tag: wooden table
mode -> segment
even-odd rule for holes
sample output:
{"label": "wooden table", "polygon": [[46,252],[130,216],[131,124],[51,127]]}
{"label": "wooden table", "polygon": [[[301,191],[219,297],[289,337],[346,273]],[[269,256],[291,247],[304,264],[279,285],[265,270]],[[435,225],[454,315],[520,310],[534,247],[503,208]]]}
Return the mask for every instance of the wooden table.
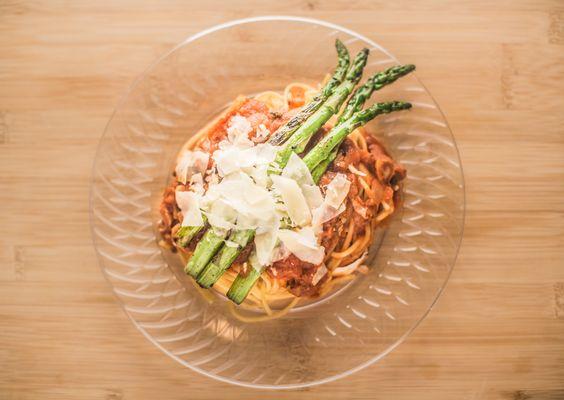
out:
{"label": "wooden table", "polygon": [[[0,399],[239,399],[350,398],[375,399],[564,399],[564,3],[560,1],[425,1],[421,2],[325,1],[247,1],[236,6],[220,1],[83,1],[0,1]],[[212,381],[178,365],[150,344],[127,320],[98,269],[88,227],[89,176],[96,145],[115,104],[131,83],[156,57],[187,36],[209,26],[235,18],[266,14],[291,14],[318,18],[345,25],[375,39],[403,60],[418,64],[418,74],[446,113],[460,148],[466,177],[468,209],[465,235],[457,265],[445,292],[432,312],[408,340],[381,362],[345,379],[308,390],[280,392],[255,391]]]}

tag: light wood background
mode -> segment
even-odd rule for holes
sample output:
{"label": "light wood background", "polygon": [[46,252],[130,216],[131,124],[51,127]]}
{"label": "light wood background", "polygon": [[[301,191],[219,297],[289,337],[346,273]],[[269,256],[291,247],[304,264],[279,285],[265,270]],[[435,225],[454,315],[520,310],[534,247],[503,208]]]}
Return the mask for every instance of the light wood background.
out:
{"label": "light wood background", "polygon": [[[216,1],[32,1],[0,0],[0,399],[297,399],[476,399],[544,400],[564,399],[564,1],[386,1],[256,0],[236,3]],[[235,18],[268,14],[289,14],[314,17],[345,25],[375,39],[404,61],[417,63],[419,76],[442,107],[459,144],[466,178],[468,209],[465,235],[457,265],[445,292],[432,312],[408,340],[381,362],[345,379],[306,390],[278,392],[255,391],[216,382],[185,369],[152,346],[131,324],[114,299],[97,266],[88,226],[89,175],[96,146],[114,106],[131,83],[153,60],[181,40],[203,28]]]}

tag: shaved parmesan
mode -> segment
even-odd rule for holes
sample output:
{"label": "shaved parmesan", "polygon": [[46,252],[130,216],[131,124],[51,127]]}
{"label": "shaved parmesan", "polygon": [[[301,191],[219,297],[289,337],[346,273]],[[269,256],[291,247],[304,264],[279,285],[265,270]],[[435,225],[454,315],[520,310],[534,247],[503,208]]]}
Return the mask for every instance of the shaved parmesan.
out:
{"label": "shaved parmesan", "polygon": [[322,231],[322,225],[326,222],[331,220],[335,218],[345,210],[344,204],[338,210],[329,205],[324,202],[320,207],[316,208],[313,212],[312,221],[312,225],[316,232],[318,233]]}
{"label": "shaved parmesan", "polygon": [[219,181],[219,177],[217,172],[217,168],[214,164],[210,169],[205,172],[205,176],[204,180],[210,185],[213,185],[218,183]]}
{"label": "shaved parmesan", "polygon": [[322,246],[318,245],[314,232],[311,228],[303,228],[295,231],[286,229],[282,229],[278,232],[278,236],[286,248],[298,258],[303,261],[316,265],[322,262],[325,254],[325,250]]}
{"label": "shaved parmesan", "polygon": [[282,176],[273,175],[271,177],[274,187],[281,197],[289,215],[293,223],[300,226],[303,226],[311,222],[311,212],[303,193],[296,181]]}
{"label": "shaved parmesan", "polygon": [[217,167],[220,176],[225,176],[238,171],[247,170],[254,166],[266,165],[273,161],[277,152],[279,147],[265,143],[259,144],[253,147],[244,148],[233,145],[224,145],[213,153],[213,158]]}
{"label": "shaved parmesan", "polygon": [[317,269],[313,277],[312,278],[312,285],[316,286],[318,282],[326,275],[328,271],[325,265],[326,264],[321,264]]}
{"label": "shaved parmesan", "polygon": [[338,173],[326,187],[326,191],[325,198],[322,203],[312,212],[312,225],[315,231],[319,233],[322,229],[322,224],[333,219],[345,210],[345,204],[343,203],[347,196],[350,188],[350,182],[344,174]]}
{"label": "shaved parmesan", "polygon": [[252,149],[255,151],[247,153],[253,158],[254,165],[267,165],[271,163],[275,158],[277,153],[280,148],[279,146],[274,146],[270,144],[266,143],[258,144]]}
{"label": "shaved parmesan", "polygon": [[190,185],[189,190],[201,196],[205,192],[203,184],[203,177],[201,173],[198,173],[191,176],[190,181]]}
{"label": "shaved parmesan", "polygon": [[217,228],[223,230],[227,230],[231,229],[235,227],[235,222],[237,218],[237,213],[235,209],[234,209],[222,199],[220,199],[213,202],[209,211],[205,213],[209,223],[212,227]]}
{"label": "shaved parmesan", "polygon": [[252,165],[249,163],[247,164],[246,160],[240,157],[242,150],[237,148],[233,146],[221,146],[219,150],[216,150],[213,154],[213,158],[219,174],[221,176],[226,176],[232,173],[239,171],[243,167]]}
{"label": "shaved parmesan", "polygon": [[256,233],[254,241],[255,245],[256,256],[259,263],[264,266],[272,264],[273,260],[273,251],[276,245],[278,238],[278,228],[279,224],[275,223],[271,229],[262,229]]}
{"label": "shaved parmesan", "polygon": [[252,252],[249,256],[248,262],[257,272],[261,272],[263,269],[264,264],[261,263],[258,258],[257,254],[254,252]]}
{"label": "shaved parmesan", "polygon": [[326,188],[325,203],[332,207],[336,209],[339,208],[342,203],[347,196],[350,188],[351,183],[344,174],[338,172],[335,176],[327,186]]}
{"label": "shaved parmesan", "polygon": [[[255,229],[259,228],[265,231],[275,231],[279,223],[276,208],[275,200],[267,188],[255,183],[250,176],[242,172],[236,172],[225,177],[219,183],[209,186],[208,190],[202,199],[202,207],[212,227],[220,229]],[[272,249],[275,244],[269,244],[267,249]],[[261,237],[259,241],[265,238]]]}
{"label": "shaved parmesan", "polygon": [[292,253],[281,243],[276,247],[274,248],[272,256],[272,262],[275,262],[286,258]]}
{"label": "shaved parmesan", "polygon": [[199,173],[203,173],[206,171],[209,159],[209,154],[205,152],[197,150],[198,151],[194,151],[186,150],[182,155],[178,161],[175,170],[178,181],[184,184],[186,184],[192,176],[194,174]]}
{"label": "shaved parmesan", "polygon": [[259,165],[249,169],[248,175],[251,177],[256,184],[262,187],[267,187],[270,183],[270,179],[268,173],[268,164],[263,165]]}
{"label": "shaved parmesan", "polygon": [[307,203],[311,210],[318,208],[322,204],[324,199],[322,193],[320,189],[317,185],[311,185],[305,184],[301,186],[302,193],[303,193]]}
{"label": "shaved parmesan", "polygon": [[254,218],[261,222],[265,222],[273,218],[274,214],[274,201],[267,189],[255,184],[249,176],[243,173],[237,173],[227,177],[218,184],[216,189],[222,197],[224,202],[228,204],[241,215]]}
{"label": "shaved parmesan", "polygon": [[252,132],[252,127],[250,123],[246,118],[238,114],[231,117],[227,131],[228,140],[232,143],[238,145],[249,147],[253,145],[253,142],[249,139],[248,134]]}
{"label": "shaved parmesan", "polygon": [[189,191],[176,191],[175,195],[176,201],[178,206],[182,212],[183,216],[182,226],[203,226],[204,223],[199,206],[200,200],[200,196],[193,192]]}
{"label": "shaved parmesan", "polygon": [[284,177],[291,179],[295,181],[300,185],[314,185],[314,181],[308,168],[301,158],[295,153],[292,153],[287,164],[284,168],[281,175]]}

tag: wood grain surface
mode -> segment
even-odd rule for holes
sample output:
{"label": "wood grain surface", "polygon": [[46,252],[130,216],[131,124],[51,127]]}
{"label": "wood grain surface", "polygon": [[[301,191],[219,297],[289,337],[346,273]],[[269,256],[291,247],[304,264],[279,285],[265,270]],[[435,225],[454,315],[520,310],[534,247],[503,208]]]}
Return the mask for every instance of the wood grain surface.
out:
{"label": "wood grain surface", "polygon": [[[391,1],[252,0],[236,4],[225,1],[32,1],[0,0],[0,399],[346,399],[476,399],[543,400],[564,398],[564,1]],[[134,79],[158,56],[189,35],[211,25],[237,18],[269,14],[288,14],[320,18],[352,28],[384,45],[401,60],[418,64],[418,74],[443,109],[460,147],[467,187],[467,224],[460,255],[448,287],[431,313],[406,342],[379,363],[340,381],[309,389],[279,392],[257,391],[219,383],[188,370],[160,352],[136,330],[119,307],[98,268],[90,237],[88,214],[89,179],[96,145],[115,104]]]}

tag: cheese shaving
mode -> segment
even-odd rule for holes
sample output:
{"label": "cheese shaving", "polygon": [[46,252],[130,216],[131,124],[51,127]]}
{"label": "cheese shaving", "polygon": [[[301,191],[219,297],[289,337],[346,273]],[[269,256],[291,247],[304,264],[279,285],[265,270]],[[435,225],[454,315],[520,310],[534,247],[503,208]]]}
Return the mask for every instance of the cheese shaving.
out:
{"label": "cheese shaving", "polygon": [[271,177],[274,187],[281,197],[283,201],[289,216],[294,224],[299,226],[303,226],[311,222],[311,212],[305,197],[296,181],[283,176],[277,176],[275,175]]}
{"label": "cheese shaving", "polygon": [[303,184],[305,185],[301,185],[301,189],[307,203],[311,210],[318,208],[322,204],[324,199],[321,191],[319,187],[314,185]]}
{"label": "cheese shaving", "polygon": [[281,175],[284,177],[291,179],[295,181],[300,185],[314,185],[314,181],[308,168],[301,158],[295,153],[292,153],[289,159],[287,164],[284,168]]}
{"label": "cheese shaving", "polygon": [[246,147],[251,147],[253,143],[248,136],[252,131],[252,127],[250,123],[246,118],[238,114],[231,117],[227,130],[227,135],[229,142],[234,144],[239,145]]}
{"label": "cheese shaving", "polygon": [[317,239],[312,228],[301,228],[301,229],[295,230],[281,229],[278,234],[278,236],[286,248],[298,258],[303,261],[316,265],[322,263],[325,253],[325,249],[317,243]]}
{"label": "cheese shaving", "polygon": [[193,175],[190,179],[190,183],[189,190],[199,195],[203,195],[205,193],[203,177],[201,173],[198,173]]}
{"label": "cheese shaving", "polygon": [[193,151],[187,150],[182,154],[177,163],[175,170],[176,175],[179,182],[186,184],[192,176],[197,173],[203,173],[206,171],[209,159],[209,154],[205,152],[197,150]]}
{"label": "cheese shaving", "polygon": [[182,212],[183,216],[182,226],[203,226],[204,223],[199,206],[200,202],[200,196],[192,191],[176,191],[175,195],[176,201],[178,206]]}
{"label": "cheese shaving", "polygon": [[[275,204],[274,200],[267,189],[258,185],[245,173],[240,172],[229,175],[216,185],[210,188],[204,197],[205,208],[210,210],[209,213],[227,221],[235,227],[242,229],[254,229],[264,226],[272,226],[275,219]],[[225,223],[219,227],[226,228]],[[209,222],[213,227],[213,222]]]}
{"label": "cheese shaving", "polygon": [[318,282],[326,275],[328,271],[326,266],[324,265],[326,264],[321,264],[317,269],[315,273],[312,278],[312,285],[316,286]]}
{"label": "cheese shaving", "polygon": [[213,158],[220,176],[226,176],[232,173],[240,171],[247,171],[254,166],[266,165],[274,160],[277,151],[280,148],[266,143],[257,145],[249,148],[230,144],[223,141],[220,144],[220,148],[213,153]]}
{"label": "cheese shaving", "polygon": [[271,261],[274,262],[287,258],[291,253],[281,242],[277,247],[274,248]]}
{"label": "cheese shaving", "polygon": [[256,253],[257,252],[252,252],[249,256],[248,262],[257,272],[261,272],[263,268],[264,264],[261,263]]}
{"label": "cheese shaving", "polygon": [[335,176],[327,186],[326,189],[325,202],[330,206],[336,209],[341,205],[348,194],[350,187],[351,183],[344,174],[338,172]]}
{"label": "cheese shaving", "polygon": [[276,245],[278,238],[279,228],[279,224],[277,220],[269,229],[262,228],[264,229],[257,230],[254,241],[255,245],[256,256],[259,263],[264,266],[272,264],[273,260],[273,251]]}
{"label": "cheese shaving", "polygon": [[333,219],[343,212],[345,209],[344,201],[346,198],[350,189],[350,182],[344,174],[338,173],[329,183],[326,188],[326,194],[322,204],[317,207],[312,213],[312,224],[314,229],[317,233],[321,232],[324,223]]}
{"label": "cheese shaving", "polygon": [[208,221],[212,227],[222,230],[228,230],[234,228],[237,217],[237,211],[222,199],[217,199],[219,200],[214,201],[209,208],[209,211],[205,212]]}

